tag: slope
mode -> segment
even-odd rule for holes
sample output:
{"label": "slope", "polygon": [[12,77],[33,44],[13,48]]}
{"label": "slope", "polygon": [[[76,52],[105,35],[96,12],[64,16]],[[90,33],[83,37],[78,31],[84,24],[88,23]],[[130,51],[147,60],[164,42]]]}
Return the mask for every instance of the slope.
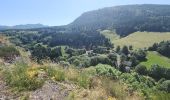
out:
{"label": "slope", "polygon": [[147,59],[149,59],[145,62],[143,62],[140,64],[147,66],[148,69],[149,67],[150,69],[151,65],[156,64],[169,68],[170,68],[170,59],[166,57],[162,56],[156,52],[148,52]]}
{"label": "slope", "polygon": [[136,32],[134,33],[133,33],[123,38],[117,39],[113,39],[115,38],[114,36],[112,40],[111,38],[112,43],[114,43],[116,45],[121,45],[119,46],[127,45],[129,45],[127,46],[131,45],[135,48],[143,48],[151,46],[155,43],[158,43],[162,41],[170,40],[170,33],[168,32],[161,33],[157,32]]}
{"label": "slope", "polygon": [[169,26],[170,18],[170,5],[156,5],[146,4],[144,5],[125,5],[121,6],[109,7],[97,10],[86,12],[84,13],[69,25],[72,29],[87,30],[92,30],[103,29],[101,30],[110,29],[115,29],[116,33],[122,36],[127,36],[127,35],[137,31],[144,31],[163,32],[169,32],[170,30],[170,24]]}

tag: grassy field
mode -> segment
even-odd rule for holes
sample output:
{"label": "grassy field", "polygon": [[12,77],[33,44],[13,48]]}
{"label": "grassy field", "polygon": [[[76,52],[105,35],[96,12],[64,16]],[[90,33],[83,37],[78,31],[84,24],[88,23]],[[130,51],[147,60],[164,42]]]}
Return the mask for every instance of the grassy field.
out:
{"label": "grassy field", "polygon": [[130,45],[134,46],[134,48],[141,48],[148,47],[154,44],[154,43],[158,43],[164,40],[170,40],[170,32],[158,33],[160,32],[136,32],[127,36],[128,37],[121,38],[113,32],[107,30],[100,32],[105,35],[105,36],[111,40],[111,42],[115,44],[115,45],[119,45],[121,46],[125,45],[129,46]]}
{"label": "grassy field", "polygon": [[103,30],[105,31],[101,31],[101,35],[102,34],[107,38],[111,40],[112,42],[116,40],[119,40],[120,38],[121,37],[114,32],[109,30]]}
{"label": "grassy field", "polygon": [[169,68],[170,68],[170,59],[166,57],[162,56],[156,52],[148,52],[147,57],[148,60],[146,62],[142,62],[141,64],[147,66],[148,69],[149,67],[150,69],[151,65],[156,64]]}

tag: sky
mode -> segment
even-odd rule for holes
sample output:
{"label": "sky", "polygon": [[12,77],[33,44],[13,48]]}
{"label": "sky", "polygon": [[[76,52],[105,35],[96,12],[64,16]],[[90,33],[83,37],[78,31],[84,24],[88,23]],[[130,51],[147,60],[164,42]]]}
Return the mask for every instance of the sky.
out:
{"label": "sky", "polygon": [[170,4],[170,0],[0,0],[0,25],[9,25],[7,26],[22,24],[35,24],[40,23],[42,24],[51,26],[64,25],[71,23],[73,21],[78,17],[84,12],[92,10],[94,10],[106,7],[110,7],[118,5],[138,4]]}

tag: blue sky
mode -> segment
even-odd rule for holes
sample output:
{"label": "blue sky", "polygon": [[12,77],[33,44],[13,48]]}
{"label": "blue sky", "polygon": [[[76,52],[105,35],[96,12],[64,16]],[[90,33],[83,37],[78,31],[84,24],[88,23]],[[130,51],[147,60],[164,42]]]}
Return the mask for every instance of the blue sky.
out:
{"label": "blue sky", "polygon": [[56,25],[63,25],[67,24],[71,22],[81,15],[84,12],[101,8],[106,7],[114,6],[118,5],[135,4],[170,4],[170,0],[0,0],[0,25],[9,25],[26,24],[30,24],[41,23],[47,25],[55,26]]}

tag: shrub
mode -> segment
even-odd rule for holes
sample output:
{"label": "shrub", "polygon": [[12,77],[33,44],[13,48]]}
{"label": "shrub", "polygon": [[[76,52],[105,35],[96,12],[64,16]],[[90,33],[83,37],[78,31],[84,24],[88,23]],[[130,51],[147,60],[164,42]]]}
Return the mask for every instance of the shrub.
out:
{"label": "shrub", "polygon": [[104,75],[112,77],[116,79],[118,78],[121,73],[121,72],[110,66],[111,65],[98,64],[96,67],[96,71],[98,75]]}
{"label": "shrub", "polygon": [[28,90],[34,90],[41,87],[42,86],[44,81],[39,79],[36,77],[30,77],[27,73],[28,68],[29,68],[26,64],[22,63],[23,64],[18,64],[12,69],[11,70],[7,69],[3,72],[4,78],[7,84],[13,88],[19,91]]}
{"label": "shrub", "polygon": [[138,65],[137,67],[136,65],[135,71],[141,75],[146,75],[147,74],[147,70],[146,66],[142,65]]}
{"label": "shrub", "polygon": [[146,52],[144,50],[140,49],[132,53],[136,58],[137,60],[141,61],[145,61],[146,59]]}
{"label": "shrub", "polygon": [[65,74],[66,74],[67,81],[68,80],[73,82],[77,82],[79,74],[78,70],[74,68],[69,68]]}
{"label": "shrub", "polygon": [[91,57],[91,65],[94,66],[95,66],[100,63],[105,64],[112,65],[112,61],[107,57],[103,56],[93,56],[95,57]]}
{"label": "shrub", "polygon": [[127,46],[123,46],[122,50],[121,51],[123,54],[128,55],[129,54],[129,50]]}
{"label": "shrub", "polygon": [[170,80],[165,80],[167,81],[161,82],[163,83],[159,85],[158,88],[160,90],[165,91],[169,93],[170,93]]}
{"label": "shrub", "polygon": [[150,70],[149,71],[149,75],[155,79],[158,80],[162,78],[169,79],[170,79],[170,69],[162,67],[158,65],[152,65]]}
{"label": "shrub", "polygon": [[170,48],[169,44],[170,46],[170,41],[163,41],[158,44],[156,43],[152,46],[147,49],[151,51],[156,51],[163,55],[163,56],[170,57]]}
{"label": "shrub", "polygon": [[88,88],[90,83],[90,79],[89,76],[84,73],[83,73],[79,75],[78,78],[78,85],[84,88]]}
{"label": "shrub", "polygon": [[75,65],[76,66],[83,67],[87,67],[91,66],[90,62],[90,58],[87,56],[82,55],[80,56],[74,56],[68,59],[68,60],[70,63]]}
{"label": "shrub", "polygon": [[129,87],[133,89],[133,91],[136,90],[140,91],[146,98],[150,98],[149,95],[150,97],[150,92],[154,90],[153,89],[155,86],[156,85],[154,80],[152,78],[144,76],[141,76],[136,73],[123,73],[120,77],[120,78],[123,82],[127,83]]}
{"label": "shrub", "polygon": [[16,56],[19,56],[21,54],[19,52],[15,47],[11,46],[0,46],[0,57],[2,57],[6,60],[8,60],[12,59]]}
{"label": "shrub", "polygon": [[108,95],[109,95],[113,97],[115,97],[119,100],[120,99],[121,100],[125,100],[126,99],[128,94],[127,93],[125,90],[125,86],[121,83],[117,81],[114,81],[106,77],[103,77],[101,81],[102,81],[102,87],[105,88],[106,91]]}
{"label": "shrub", "polygon": [[59,81],[64,81],[65,79],[65,75],[64,71],[63,71],[59,69],[57,69],[53,67],[46,67],[45,71],[47,72],[49,77],[50,77],[54,80]]}
{"label": "shrub", "polygon": [[97,47],[93,49],[93,52],[96,53],[100,54],[109,53],[109,52],[106,47],[100,47],[102,46],[98,47]]}
{"label": "shrub", "polygon": [[151,99],[154,100],[169,100],[170,96],[170,93],[169,93],[157,92],[159,93],[154,93],[154,95],[152,95]]}

